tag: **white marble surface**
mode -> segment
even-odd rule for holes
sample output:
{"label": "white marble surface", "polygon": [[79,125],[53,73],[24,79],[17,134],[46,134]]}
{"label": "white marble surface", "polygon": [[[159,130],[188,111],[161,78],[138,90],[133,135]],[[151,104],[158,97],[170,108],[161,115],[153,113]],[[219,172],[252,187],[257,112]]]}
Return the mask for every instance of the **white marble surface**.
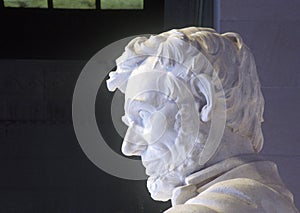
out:
{"label": "white marble surface", "polygon": [[122,119],[128,127],[121,151],[127,156],[140,155],[148,177],[147,186],[153,199],[164,201],[172,199],[173,208],[166,212],[174,212],[200,211],[211,212],[230,212],[237,209],[244,212],[298,212],[294,206],[291,193],[286,189],[279,176],[276,165],[272,162],[261,160],[254,154],[261,150],[263,143],[261,126],[264,103],[253,57],[247,46],[243,43],[243,39],[236,33],[226,33],[221,35],[210,29],[198,28],[187,28],[166,32],[149,38],[139,37],[131,41],[127,46],[122,56],[117,59],[117,71],[110,73],[110,78],[107,82],[108,89],[112,91],[118,88],[125,93],[125,114]]}

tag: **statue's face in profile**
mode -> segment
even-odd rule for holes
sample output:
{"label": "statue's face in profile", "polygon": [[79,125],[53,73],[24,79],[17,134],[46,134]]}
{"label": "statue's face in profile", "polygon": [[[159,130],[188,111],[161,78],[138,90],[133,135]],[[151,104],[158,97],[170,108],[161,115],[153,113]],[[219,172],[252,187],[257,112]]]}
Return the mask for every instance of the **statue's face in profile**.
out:
{"label": "statue's face in profile", "polygon": [[[130,156],[135,155],[141,156],[142,162],[146,170],[146,174],[150,177],[148,181],[148,186],[151,193],[158,192],[157,184],[153,183],[160,177],[172,170],[176,161],[176,157],[179,154],[174,146],[178,134],[179,122],[178,118],[176,118],[178,111],[178,107],[174,101],[170,100],[162,93],[149,91],[137,96],[133,100],[129,100],[127,105],[125,108],[125,115],[122,120],[129,126],[122,146],[122,152],[126,155]],[[157,197],[153,193],[151,197]]]}
{"label": "statue's face in profile", "polygon": [[167,99],[164,94],[149,91],[135,97],[135,99],[129,101],[125,109],[127,114],[123,118],[124,122],[129,126],[123,143],[122,150],[125,155],[140,155],[142,159],[143,163],[146,168],[146,174],[151,176],[158,172],[163,172],[164,168],[161,167],[167,162],[164,160],[172,149],[172,146],[177,135],[176,124],[176,119],[175,117],[178,111],[177,105],[172,101]]}
{"label": "statue's face in profile", "polygon": [[173,75],[169,73],[162,67],[158,66],[154,68],[152,67],[153,58],[148,58],[143,64],[137,67],[128,81],[125,93],[125,114],[122,119],[128,127],[122,146],[122,152],[126,155],[131,156],[135,155],[140,156],[143,164],[149,177],[147,185],[153,199],[162,201],[170,199],[173,190],[182,180],[183,170],[186,170],[188,166],[182,167],[195,144],[195,140],[198,135],[198,123],[199,117],[196,111],[194,98],[184,84]]}

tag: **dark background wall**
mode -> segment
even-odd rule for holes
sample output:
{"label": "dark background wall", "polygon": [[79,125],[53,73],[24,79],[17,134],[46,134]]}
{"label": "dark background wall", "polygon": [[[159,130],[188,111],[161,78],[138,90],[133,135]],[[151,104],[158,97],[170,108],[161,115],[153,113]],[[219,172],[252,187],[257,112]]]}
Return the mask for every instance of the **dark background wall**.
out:
{"label": "dark background wall", "polygon": [[[145,187],[145,181],[129,181],[110,176],[93,165],[82,152],[74,133],[71,115],[71,107],[73,91],[77,78],[88,59],[99,50],[109,43],[130,35],[160,32],[170,28],[204,24],[209,27],[212,23],[209,12],[205,15],[200,12],[199,1],[166,0],[163,4],[159,3],[150,5],[144,12],[124,11],[88,14],[81,11],[63,11],[65,10],[43,12],[36,10],[2,10],[0,20],[1,25],[0,42],[0,168],[2,169],[0,177],[0,212],[152,212],[162,212],[171,204],[152,201]],[[220,13],[215,13],[215,25],[221,32],[235,31],[240,33],[255,55],[266,101],[266,108],[264,128],[265,140],[264,155],[277,163],[281,174],[288,187],[295,195],[295,199],[298,207],[300,200],[298,177],[300,158],[299,154],[300,148],[298,141],[299,136],[299,80],[297,55],[299,51],[299,16],[297,12],[300,8],[299,1],[254,1],[222,0],[215,5]]]}
{"label": "dark background wall", "polygon": [[[1,171],[0,180],[0,212],[126,212],[161,212],[169,207],[170,203],[155,202],[151,199],[147,190],[145,181],[132,181],[120,179],[107,174],[90,162],[81,149],[77,141],[73,127],[71,114],[73,91],[78,77],[86,62],[97,52],[110,43],[128,36],[151,33],[155,34],[174,27],[180,27],[197,24],[197,1],[193,0],[187,5],[182,1],[175,1],[145,0],[145,10],[128,10],[106,11],[24,9],[1,8],[0,25],[1,30],[0,37],[0,164]],[[110,145],[119,149],[122,142],[110,141],[116,145]],[[167,14],[165,10],[172,11],[178,13]]]}
{"label": "dark background wall", "polygon": [[164,17],[164,1],[145,1],[145,10],[98,11],[70,10],[11,9],[1,7],[0,26],[1,30],[0,37],[0,166],[1,170],[0,181],[0,212],[6,213],[29,212],[64,212],[160,212],[169,207],[169,203],[155,203],[150,197],[145,187],[145,181],[129,181],[120,179],[105,173],[90,162],[81,149],[74,133],[71,116],[73,91],[78,77],[87,60],[93,56],[96,52],[110,43],[122,38],[133,35],[149,33],[157,33],[163,31]]}

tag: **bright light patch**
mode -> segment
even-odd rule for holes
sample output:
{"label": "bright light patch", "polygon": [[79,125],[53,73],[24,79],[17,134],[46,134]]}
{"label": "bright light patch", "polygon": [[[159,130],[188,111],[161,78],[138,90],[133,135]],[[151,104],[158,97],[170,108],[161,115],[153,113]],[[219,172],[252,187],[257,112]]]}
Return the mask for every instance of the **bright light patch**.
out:
{"label": "bright light patch", "polygon": [[48,6],[47,0],[4,0],[4,6],[7,7],[13,7],[30,8],[47,8]]}
{"label": "bright light patch", "polygon": [[95,9],[96,7],[96,1],[94,0],[53,0],[53,8],[68,9]]}
{"label": "bright light patch", "polygon": [[143,9],[144,5],[144,1],[142,0],[101,0],[101,9]]}

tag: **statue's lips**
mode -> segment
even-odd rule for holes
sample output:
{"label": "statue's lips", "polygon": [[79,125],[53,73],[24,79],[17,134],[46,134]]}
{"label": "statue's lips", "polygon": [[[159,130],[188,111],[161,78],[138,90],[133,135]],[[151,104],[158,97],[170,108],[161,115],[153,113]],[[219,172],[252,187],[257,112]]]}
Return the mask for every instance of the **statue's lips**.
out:
{"label": "statue's lips", "polygon": [[169,151],[165,149],[161,148],[160,149],[156,149],[155,152],[147,153],[142,153],[141,157],[143,165],[146,169],[146,174],[149,176],[158,176],[165,172],[165,168],[167,167],[167,163],[165,162],[168,162],[169,156],[167,155]]}
{"label": "statue's lips", "polygon": [[148,161],[144,162],[143,160],[143,164],[146,169],[145,173],[147,174],[145,175],[152,176],[156,176],[158,172],[159,168],[158,170],[159,161],[158,163],[157,160],[152,160],[154,161]]}
{"label": "statue's lips", "polygon": [[154,177],[159,176],[164,172],[163,169],[165,167],[162,162],[161,159],[154,159],[156,160],[146,161],[142,161],[143,165],[146,169],[145,171],[146,175]]}

